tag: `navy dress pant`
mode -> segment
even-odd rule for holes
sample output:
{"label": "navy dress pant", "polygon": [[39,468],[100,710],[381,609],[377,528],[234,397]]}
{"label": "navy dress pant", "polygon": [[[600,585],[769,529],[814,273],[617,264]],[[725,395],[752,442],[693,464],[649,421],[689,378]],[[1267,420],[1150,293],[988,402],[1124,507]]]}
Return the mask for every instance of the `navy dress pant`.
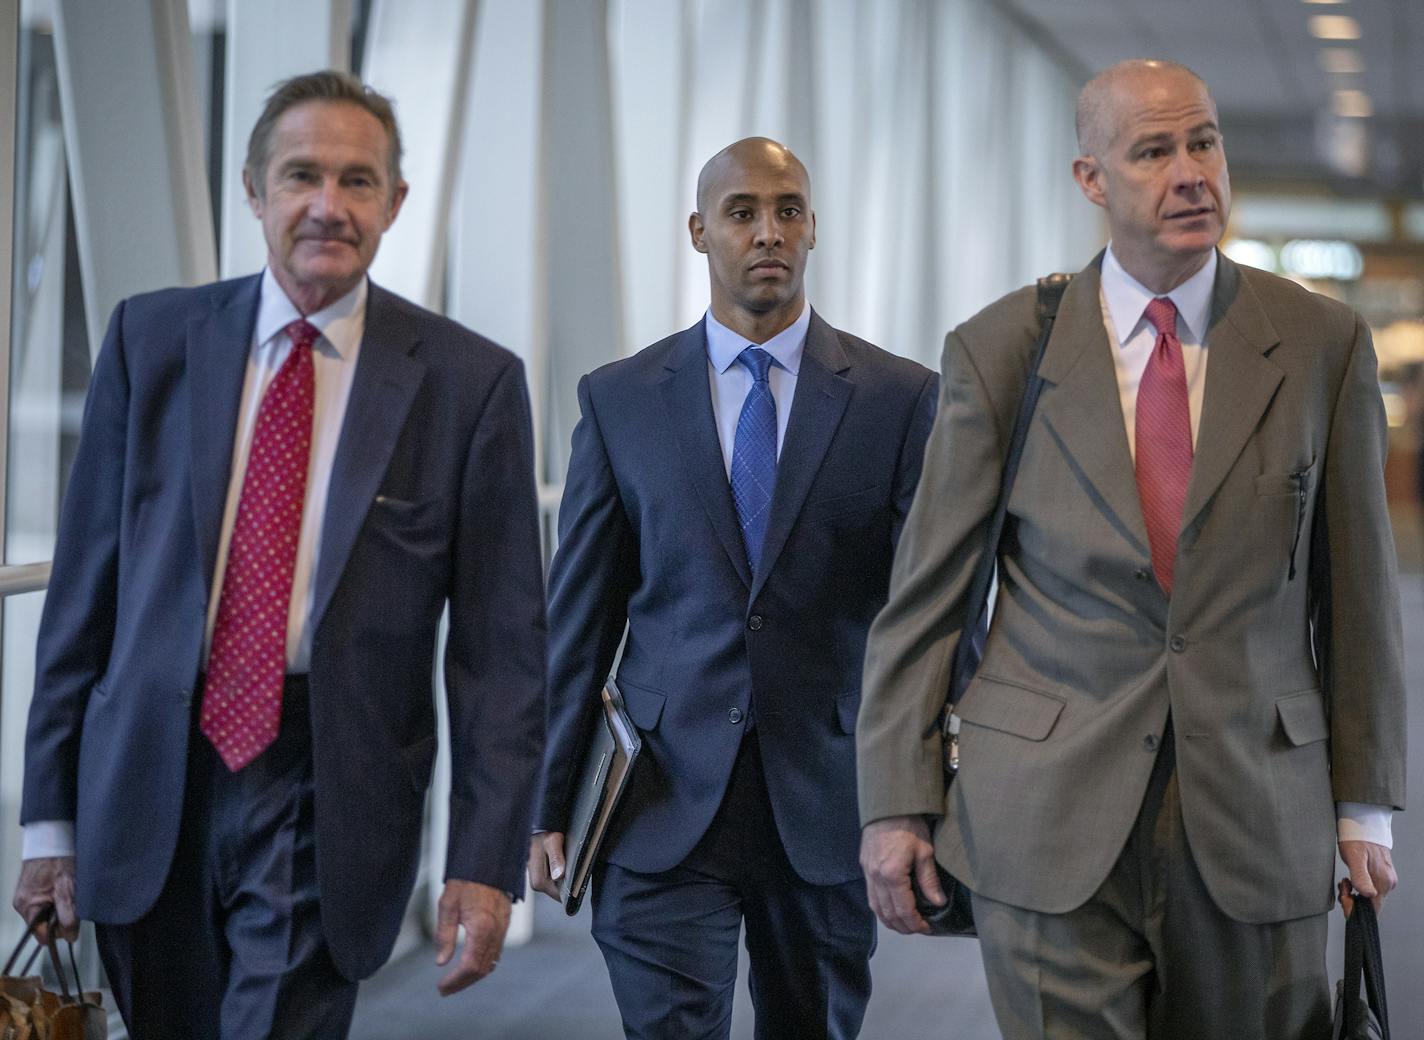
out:
{"label": "navy dress pant", "polygon": [[237,774],[229,771],[195,724],[191,735],[187,787],[177,850],[169,877],[154,907],[135,924],[97,926],[98,948],[117,1003],[133,1040],[343,1040],[349,1029],[358,986],[338,974],[327,951],[319,919],[314,846],[312,757],[305,681],[290,677],[284,690],[283,716],[277,741]]}
{"label": "navy dress pant", "polygon": [[869,960],[876,943],[876,925],[860,878],[838,885],[814,886],[797,876],[783,848],[768,799],[755,730],[744,736],[726,796],[706,835],[682,864],[661,874],[640,874],[606,862],[595,868],[592,930],[606,961],[626,1036],[632,1040],[723,1040],[730,1035],[741,925],[745,923],[756,1040],[850,1040],[858,1034],[871,990]]}

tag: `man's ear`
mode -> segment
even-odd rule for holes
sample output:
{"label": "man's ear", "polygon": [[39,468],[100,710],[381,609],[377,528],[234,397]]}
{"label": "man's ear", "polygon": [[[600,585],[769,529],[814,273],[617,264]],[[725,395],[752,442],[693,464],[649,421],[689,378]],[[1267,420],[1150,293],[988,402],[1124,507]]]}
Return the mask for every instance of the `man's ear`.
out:
{"label": "man's ear", "polygon": [[263,214],[263,200],[257,191],[250,170],[244,166],[242,173],[242,181],[246,194],[249,207],[256,218],[261,219]]}
{"label": "man's ear", "polygon": [[1106,191],[1103,182],[1103,172],[1100,164],[1096,157],[1089,155],[1082,155],[1075,159],[1072,166],[1073,176],[1082,193],[1089,201],[1101,207],[1106,207]]}
{"label": "man's ear", "polygon": [[409,184],[402,180],[397,183],[392,194],[392,198],[387,211],[385,226],[387,230],[394,222],[408,194]]}
{"label": "man's ear", "polygon": [[688,221],[688,227],[693,248],[704,255],[707,251],[705,240],[705,227],[701,214],[695,211],[690,214]]}
{"label": "man's ear", "polygon": [[814,249],[816,242],[815,234],[816,226],[816,216],[813,209],[810,214],[811,233],[808,246],[808,249]]}

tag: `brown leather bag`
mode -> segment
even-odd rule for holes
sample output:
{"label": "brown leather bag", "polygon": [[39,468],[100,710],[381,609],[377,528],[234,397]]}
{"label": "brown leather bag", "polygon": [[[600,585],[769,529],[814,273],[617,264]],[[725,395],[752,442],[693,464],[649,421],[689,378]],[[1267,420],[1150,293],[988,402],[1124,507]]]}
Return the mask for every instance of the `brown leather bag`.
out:
{"label": "brown leather bag", "polygon": [[[53,917],[38,916],[17,944],[0,975],[0,1040],[107,1040],[108,1021],[98,992],[82,993],[72,944],[68,944],[69,962],[75,984],[71,993],[68,975],[60,959],[53,933]],[[29,974],[38,955],[47,948],[60,989],[59,995],[47,990],[40,976]],[[12,974],[25,948],[32,940],[37,944],[17,976]],[[41,943],[34,934],[40,922],[47,922],[46,942]]]}

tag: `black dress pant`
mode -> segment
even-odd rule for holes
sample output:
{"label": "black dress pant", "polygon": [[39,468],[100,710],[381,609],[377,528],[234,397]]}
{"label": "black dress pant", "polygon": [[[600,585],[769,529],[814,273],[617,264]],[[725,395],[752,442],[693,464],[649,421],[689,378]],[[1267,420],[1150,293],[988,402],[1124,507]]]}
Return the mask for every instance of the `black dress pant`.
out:
{"label": "black dress pant", "polygon": [[320,927],[314,851],[312,757],[305,681],[290,677],[284,689],[283,715],[277,740],[239,773],[230,772],[194,723],[190,741],[187,788],[175,860],[155,906],[134,925],[98,925],[98,947],[117,1003],[133,1040],[343,1040],[349,1029],[358,987],[336,972]]}
{"label": "black dress pant", "polygon": [[830,887],[808,884],[796,874],[781,844],[767,794],[754,730],[744,736],[727,793],[706,835],[682,864],[664,873],[642,874],[605,863],[596,867],[593,883],[593,934],[605,958],[626,1034],[630,1040],[710,1040],[729,1037],[737,969],[739,932],[744,921],[757,1040],[850,1040],[858,1034],[870,993],[869,959],[876,943],[876,927],[861,878]]}

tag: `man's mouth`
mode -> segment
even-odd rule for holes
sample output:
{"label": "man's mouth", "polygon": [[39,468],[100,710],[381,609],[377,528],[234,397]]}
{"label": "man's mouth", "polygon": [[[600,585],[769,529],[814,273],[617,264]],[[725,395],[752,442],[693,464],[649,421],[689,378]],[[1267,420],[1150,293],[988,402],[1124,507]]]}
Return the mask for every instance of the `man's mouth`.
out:
{"label": "man's mouth", "polygon": [[1167,219],[1172,220],[1187,220],[1209,215],[1215,212],[1214,208],[1209,206],[1201,206],[1174,212],[1167,215]]}

